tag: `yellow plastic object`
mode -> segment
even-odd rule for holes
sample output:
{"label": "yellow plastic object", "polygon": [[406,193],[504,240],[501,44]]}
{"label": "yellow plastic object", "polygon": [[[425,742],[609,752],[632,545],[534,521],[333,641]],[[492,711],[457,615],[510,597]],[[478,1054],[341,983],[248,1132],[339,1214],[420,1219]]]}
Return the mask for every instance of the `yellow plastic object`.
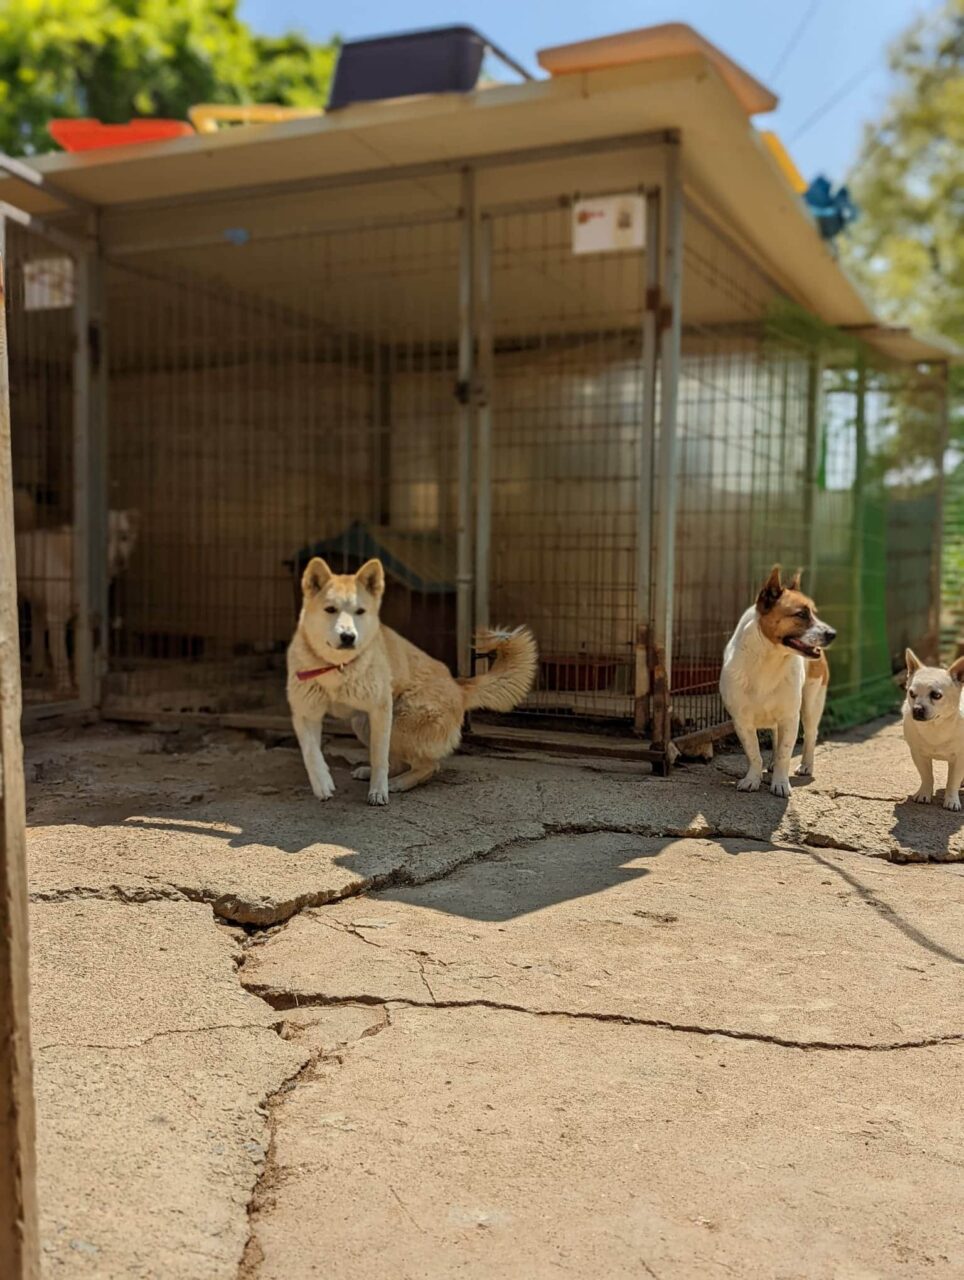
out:
{"label": "yellow plastic object", "polygon": [[770,151],[784,175],[797,194],[802,195],[807,189],[808,184],[802,176],[779,138],[775,133],[768,131],[761,131],[760,136]]}
{"label": "yellow plastic object", "polygon": [[224,104],[199,104],[190,108],[188,113],[191,123],[199,134],[211,134],[217,132],[221,124],[233,125],[238,124],[275,123],[297,119],[320,117],[325,113],[319,108],[288,107],[275,104],[230,105]]}

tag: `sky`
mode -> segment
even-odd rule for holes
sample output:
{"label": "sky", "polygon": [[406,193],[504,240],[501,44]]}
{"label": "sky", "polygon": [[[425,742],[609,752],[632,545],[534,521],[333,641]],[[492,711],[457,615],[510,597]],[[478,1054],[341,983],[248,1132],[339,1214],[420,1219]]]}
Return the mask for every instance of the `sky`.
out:
{"label": "sky", "polygon": [[434,0],[354,0],[349,4],[330,5],[318,0],[241,0],[241,15],[255,30],[274,35],[293,28],[321,42],[336,33],[348,39],[437,25],[471,24],[534,72],[538,71],[535,54],[539,48],[669,21],[682,21],[691,25],[772,89],[781,99],[776,113],[755,118],[758,126],[776,129],[807,180],[822,172],[836,184],[844,179],[858,152],[863,124],[876,118],[886,103],[890,81],[886,49],[915,18],[934,12],[935,0],[674,0],[637,5],[620,0],[532,0]]}

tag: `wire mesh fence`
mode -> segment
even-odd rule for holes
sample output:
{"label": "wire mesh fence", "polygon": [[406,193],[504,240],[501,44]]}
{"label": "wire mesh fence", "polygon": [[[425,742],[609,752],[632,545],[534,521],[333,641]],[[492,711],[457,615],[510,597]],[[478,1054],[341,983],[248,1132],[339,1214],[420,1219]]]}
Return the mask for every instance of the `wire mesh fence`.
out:
{"label": "wire mesh fence", "polygon": [[688,207],[684,238],[683,339],[678,408],[679,472],[672,704],[674,737],[693,742],[718,732],[727,722],[717,689],[723,646],[773,563],[804,570],[803,585],[839,636],[830,655],[831,680],[827,724],[843,725],[867,718],[893,704],[898,692],[893,679],[908,644],[927,651],[935,647],[943,393],[938,370],[888,364],[857,339],[824,326],[805,315],[696,208]]}
{"label": "wire mesh fence", "polygon": [[[903,647],[936,648],[942,392],[941,370],[885,364],[857,339],[818,324],[695,202],[685,208],[677,441],[675,569],[669,722],[653,714],[645,641],[666,476],[642,483],[663,453],[643,410],[660,386],[643,337],[669,318],[647,275],[661,240],[639,251],[574,254],[572,192],[481,208],[477,229],[474,379],[465,387],[465,255],[467,217],[451,180],[440,212],[414,210],[297,230],[261,208],[254,233],[174,237],[112,255],[108,273],[110,516],[134,532],[120,561],[111,552],[110,665],[104,704],[111,714],[201,713],[284,714],[283,654],[300,604],[300,571],[315,553],[344,571],[377,554],[389,571],[384,620],[454,669],[458,666],[459,535],[474,518],[460,494],[458,443],[469,397],[474,428],[470,499],[490,503],[489,521],[478,526],[490,622],[532,626],[543,660],[524,713],[647,731],[667,722],[676,741],[695,746],[727,730],[717,686],[725,642],[773,563],[805,568],[804,585],[839,635],[831,656],[830,720],[849,723],[892,703]],[[60,528],[72,548],[75,318],[71,260],[11,226],[7,252],[18,541]],[[23,553],[20,568],[27,697],[56,697],[63,664],[31,582],[72,581],[72,570]]]}
{"label": "wire mesh fence", "polygon": [[556,201],[551,207],[495,213],[490,218],[492,243],[492,456],[491,613],[495,621],[527,621],[538,637],[542,662],[537,686],[525,704],[528,712],[627,720],[634,712],[634,645],[637,616],[636,575],[637,544],[636,515],[642,387],[641,340],[643,277],[638,254],[573,255],[571,208]]}
{"label": "wire mesh fence", "polygon": [[74,308],[76,282],[74,261],[59,248],[12,222],[6,227],[4,260],[10,381],[19,627],[24,701],[27,706],[67,700],[76,693],[72,623],[75,605],[74,466],[73,412],[75,329]]}
{"label": "wire mesh fence", "polygon": [[384,620],[443,661],[455,660],[455,467],[452,429],[456,372],[458,225],[452,217],[271,239],[244,246],[240,273],[236,246],[206,246],[131,259],[111,276],[111,477],[123,506],[138,509],[143,533],[135,570],[121,582],[108,705],[171,711],[283,711],[283,655],[301,602],[300,576],[311,555],[322,555],[336,572],[352,570],[370,556],[382,556],[389,575]]}

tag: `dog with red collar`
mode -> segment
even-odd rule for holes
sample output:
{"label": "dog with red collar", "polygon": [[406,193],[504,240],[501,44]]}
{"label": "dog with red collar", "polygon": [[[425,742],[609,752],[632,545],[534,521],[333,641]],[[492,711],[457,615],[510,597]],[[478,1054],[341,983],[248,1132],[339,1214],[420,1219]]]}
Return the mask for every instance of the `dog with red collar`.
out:
{"label": "dog with red collar", "polygon": [[370,765],[357,768],[352,775],[369,781],[368,804],[386,805],[390,791],[406,791],[428,780],[459,744],[464,716],[472,708],[509,711],[526,697],[534,680],[538,661],[535,640],[526,627],[508,633],[487,631],[476,637],[476,651],[495,656],[490,669],[472,678],[455,680],[447,668],[380,622],[379,612],[385,589],[385,574],[380,560],[369,560],[354,574],[335,575],[325,561],[316,557],[307,566],[302,577],[303,607],[288,652],[287,693],[293,724],[314,795],[327,801],[336,789],[322,749],[322,727],[326,714],[350,720],[357,737],[370,748]]}

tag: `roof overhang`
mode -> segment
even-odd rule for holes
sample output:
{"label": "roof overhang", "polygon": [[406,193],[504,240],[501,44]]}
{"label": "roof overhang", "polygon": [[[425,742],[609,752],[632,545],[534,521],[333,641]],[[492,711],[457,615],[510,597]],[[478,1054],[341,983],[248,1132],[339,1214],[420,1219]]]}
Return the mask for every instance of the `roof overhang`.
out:
{"label": "roof overhang", "polygon": [[[517,85],[482,88],[473,93],[359,104],[320,118],[254,126],[150,145],[74,154],[50,154],[30,163],[62,196],[91,204],[106,213],[200,204],[243,196],[261,188],[292,189],[308,184],[366,182],[378,177],[413,180],[432,166],[451,171],[580,144],[590,150],[612,138],[679,133],[683,141],[683,173],[688,191],[792,299],[829,324],[856,332],[892,359],[942,362],[957,354],[949,346],[884,328],[835,258],[769,147],[748,119],[746,104],[706,50],[680,54]],[[0,198],[30,213],[47,216],[64,211],[64,202],[52,191],[10,175],[0,182]]]}

